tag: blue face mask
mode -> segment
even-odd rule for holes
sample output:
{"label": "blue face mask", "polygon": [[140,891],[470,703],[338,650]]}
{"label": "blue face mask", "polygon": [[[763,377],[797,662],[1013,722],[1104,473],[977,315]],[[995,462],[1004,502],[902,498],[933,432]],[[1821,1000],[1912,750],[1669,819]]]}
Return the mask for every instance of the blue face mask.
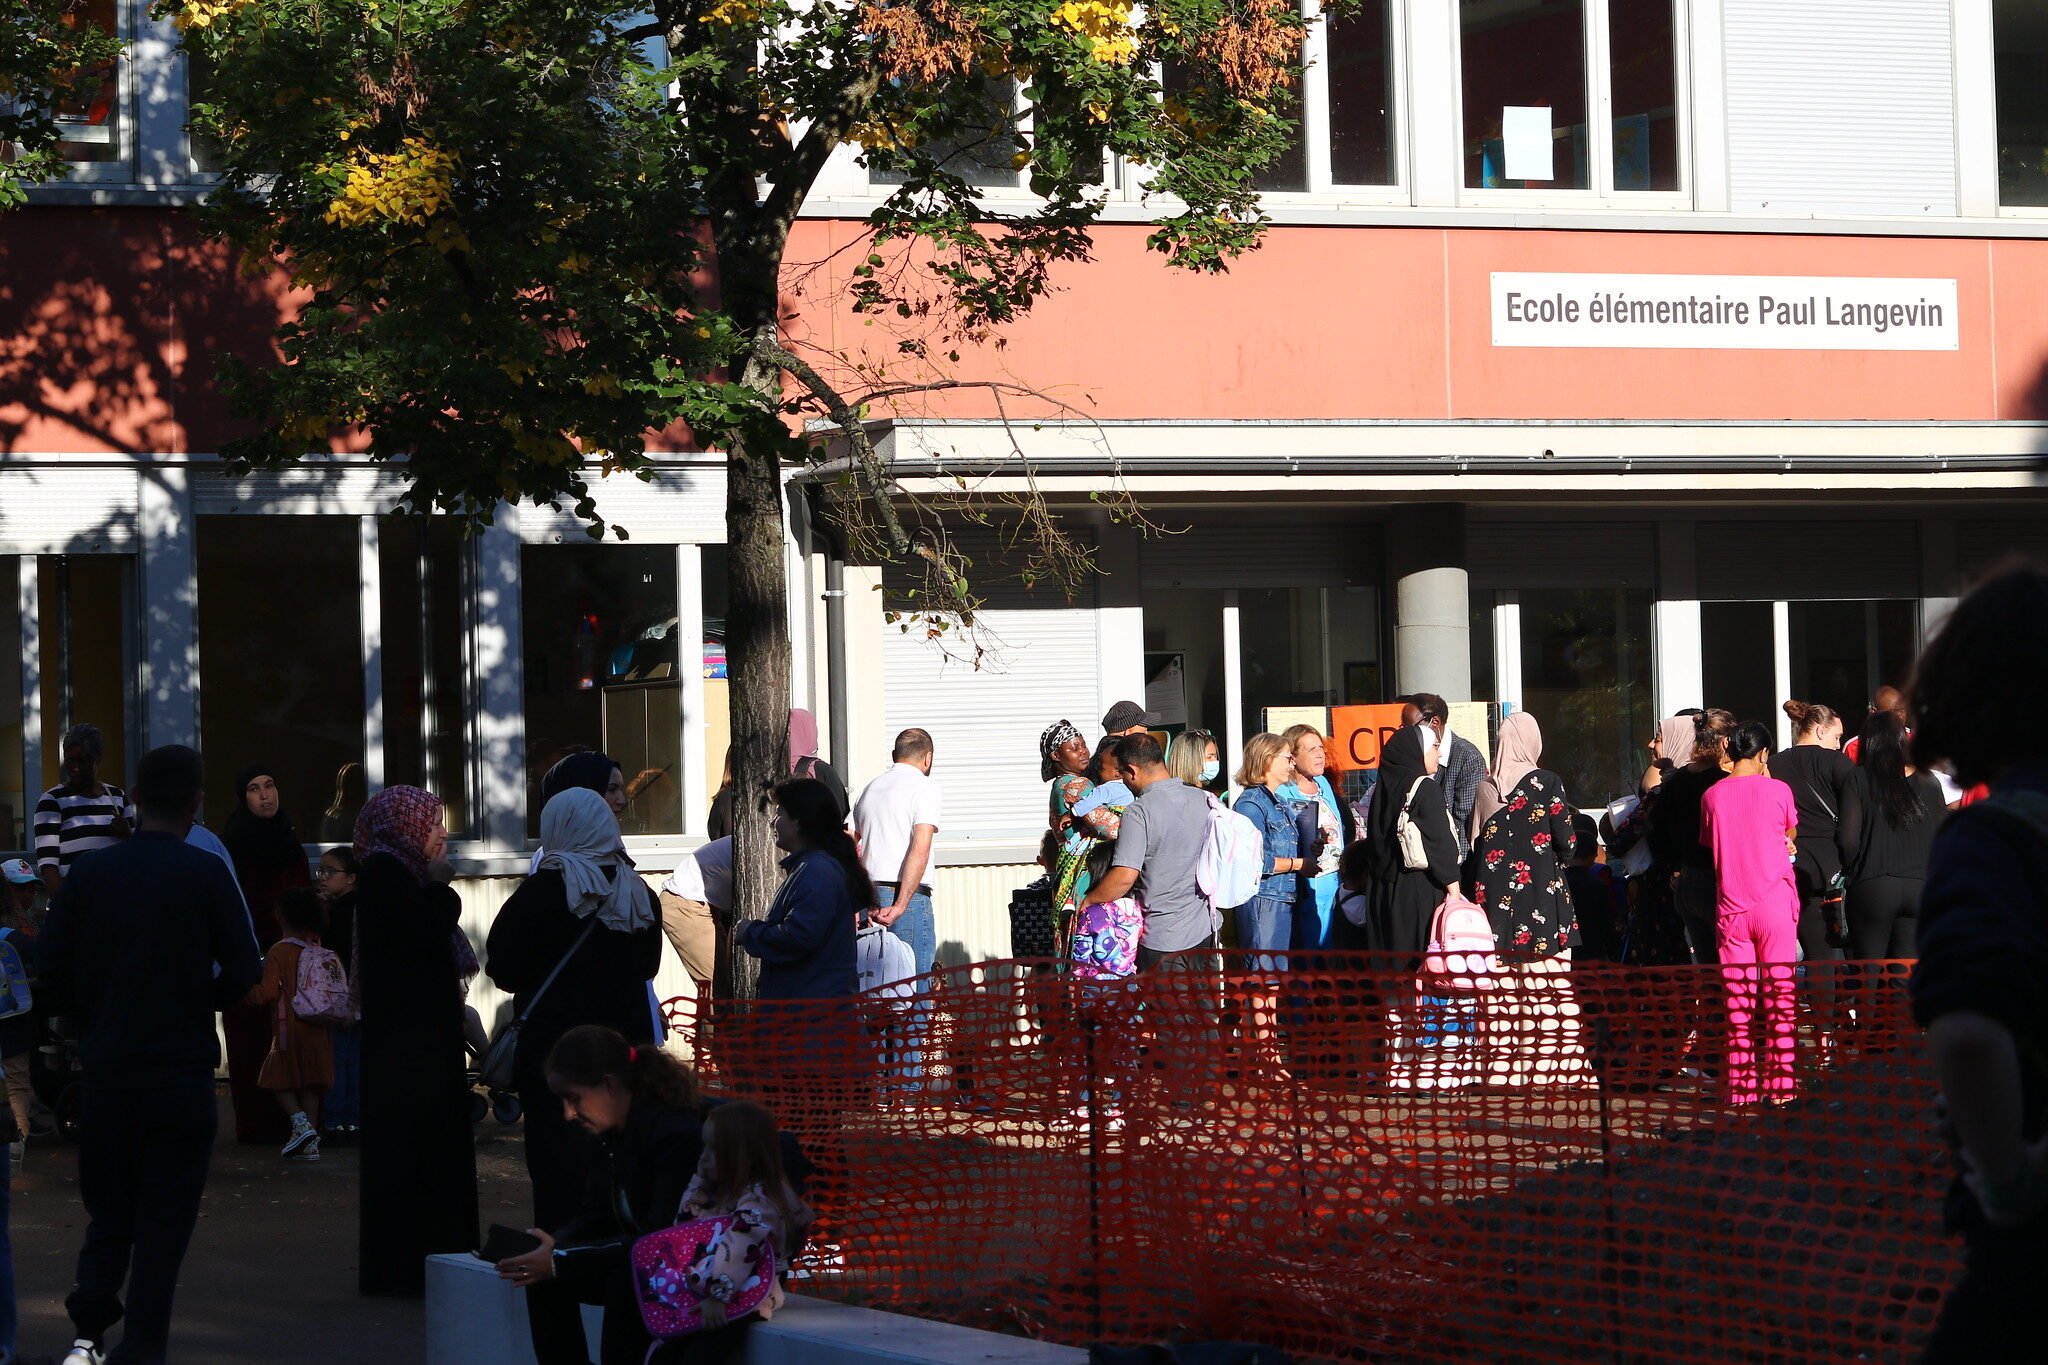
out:
{"label": "blue face mask", "polygon": [[1212,759],[1204,763],[1202,770],[1202,779],[1205,784],[1215,781],[1220,773],[1220,761]]}

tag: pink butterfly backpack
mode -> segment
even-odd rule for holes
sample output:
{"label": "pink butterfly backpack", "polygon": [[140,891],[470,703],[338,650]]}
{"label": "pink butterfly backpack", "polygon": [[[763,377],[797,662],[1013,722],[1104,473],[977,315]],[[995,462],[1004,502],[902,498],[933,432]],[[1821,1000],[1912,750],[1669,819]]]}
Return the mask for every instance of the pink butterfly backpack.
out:
{"label": "pink butterfly backpack", "polygon": [[1485,909],[1461,895],[1449,895],[1434,914],[1430,940],[1420,974],[1430,993],[1441,996],[1464,995],[1493,989],[1497,983],[1496,939]]}

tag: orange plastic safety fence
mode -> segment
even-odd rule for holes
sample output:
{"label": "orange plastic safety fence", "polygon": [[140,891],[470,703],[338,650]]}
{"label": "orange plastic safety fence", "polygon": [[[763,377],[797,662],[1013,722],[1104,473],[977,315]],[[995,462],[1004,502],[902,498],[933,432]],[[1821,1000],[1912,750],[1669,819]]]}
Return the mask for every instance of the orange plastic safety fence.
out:
{"label": "orange plastic safety fence", "polygon": [[1912,1359],[1959,1261],[1939,1222],[1950,1165],[1936,1138],[1932,1087],[1908,1013],[1904,964],[1515,971],[1477,980],[1425,981],[1365,958],[1295,954],[1283,972],[1246,973],[1214,954],[1121,982],[1085,983],[1033,962],[980,963],[844,1002],[740,1008],[671,1002],[672,1022],[713,1088],[762,1099],[798,1134],[821,1171],[812,1189],[823,1218],[802,1272],[805,1292],[1070,1343],[1232,1339],[1269,1343],[1310,1361],[1796,1362]]}

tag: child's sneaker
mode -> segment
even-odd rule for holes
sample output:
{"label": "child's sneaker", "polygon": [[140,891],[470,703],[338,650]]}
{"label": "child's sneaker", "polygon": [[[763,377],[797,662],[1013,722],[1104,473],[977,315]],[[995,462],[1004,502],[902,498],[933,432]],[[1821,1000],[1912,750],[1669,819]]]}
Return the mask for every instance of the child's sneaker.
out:
{"label": "child's sneaker", "polygon": [[317,1134],[310,1141],[302,1145],[296,1151],[287,1149],[287,1159],[302,1162],[313,1162],[321,1159],[319,1138]]}
{"label": "child's sneaker", "polygon": [[308,1145],[312,1144],[317,1152],[318,1132],[303,1114],[293,1115],[290,1136],[281,1151],[282,1157],[295,1158],[300,1156]]}
{"label": "child's sneaker", "polygon": [[76,1339],[69,1353],[63,1359],[62,1365],[105,1365],[106,1353],[93,1342],[85,1339]]}

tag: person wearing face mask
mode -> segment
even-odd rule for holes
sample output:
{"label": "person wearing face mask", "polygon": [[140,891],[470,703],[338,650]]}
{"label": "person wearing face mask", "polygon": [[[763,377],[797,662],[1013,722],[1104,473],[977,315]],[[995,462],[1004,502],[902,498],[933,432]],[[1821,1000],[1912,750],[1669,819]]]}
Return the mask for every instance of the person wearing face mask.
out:
{"label": "person wearing face mask", "polygon": [[461,902],[453,888],[442,802],[419,787],[401,786],[382,789],[363,806],[354,835],[359,864],[355,967],[362,1033],[359,1288],[363,1294],[417,1297],[424,1292],[424,1260],[431,1253],[472,1251],[477,1245],[477,1191],[464,1040],[464,984],[479,971],[476,956],[460,926]]}
{"label": "person wearing face mask", "polygon": [[1221,771],[1219,751],[1215,737],[1205,730],[1189,730],[1171,740],[1166,765],[1172,775],[1188,785],[1213,792]]}
{"label": "person wearing face mask", "polygon": [[[254,762],[241,769],[234,780],[238,803],[223,825],[221,835],[246,902],[260,946],[266,953],[285,935],[277,911],[286,890],[312,887],[308,858],[283,803],[273,766]],[[223,1011],[223,1027],[237,1142],[244,1145],[276,1145],[285,1141],[289,1128],[275,1098],[256,1083],[274,1034],[273,1007],[243,1002]]]}

